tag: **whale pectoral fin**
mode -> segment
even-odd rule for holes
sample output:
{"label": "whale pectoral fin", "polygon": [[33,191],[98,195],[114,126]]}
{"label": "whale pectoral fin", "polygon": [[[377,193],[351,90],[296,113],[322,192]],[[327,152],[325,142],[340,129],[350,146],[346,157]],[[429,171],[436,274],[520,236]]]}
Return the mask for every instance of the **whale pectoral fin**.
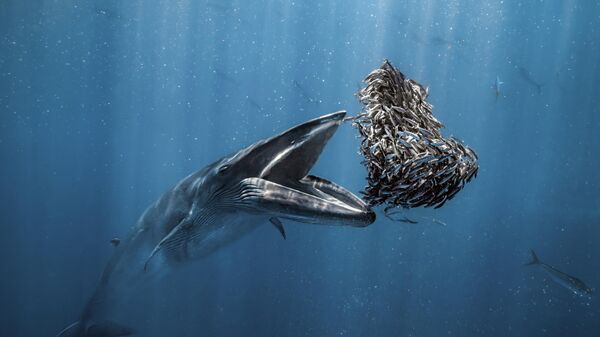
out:
{"label": "whale pectoral fin", "polygon": [[161,248],[160,242],[153,250],[149,256],[144,264],[144,272],[147,272],[148,270],[149,264],[154,256],[156,255]]}
{"label": "whale pectoral fin", "polygon": [[188,229],[185,225],[185,219],[184,219],[165,236],[155,247],[150,254],[146,261],[144,265],[144,271],[148,271],[149,264],[155,255],[160,252],[164,252],[167,256],[171,257],[175,257],[179,256],[182,258],[187,258],[188,254],[187,249],[187,233]]}
{"label": "whale pectoral fin", "polygon": [[284,240],[286,239],[286,235],[284,227],[282,222],[276,217],[271,217],[269,220],[281,234]]}

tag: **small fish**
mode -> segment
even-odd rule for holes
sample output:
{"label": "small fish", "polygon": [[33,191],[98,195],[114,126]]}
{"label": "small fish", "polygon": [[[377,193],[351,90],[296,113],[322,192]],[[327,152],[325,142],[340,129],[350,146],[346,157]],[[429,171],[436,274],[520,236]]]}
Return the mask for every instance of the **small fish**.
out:
{"label": "small fish", "polygon": [[239,83],[235,78],[231,76],[227,73],[219,69],[214,69],[212,73],[216,75],[216,80],[219,81],[225,82],[239,87]]}
{"label": "small fish", "polygon": [[518,66],[519,73],[522,78],[527,82],[537,88],[538,94],[541,94],[543,84],[540,83],[532,78],[530,71],[525,68],[521,66]]}
{"label": "small fish", "polygon": [[401,219],[398,219],[398,221],[405,223],[413,224],[417,224],[419,222],[414,220],[413,220],[406,217],[405,217]]}
{"label": "small fish", "polygon": [[496,97],[496,100],[501,94],[501,86],[505,83],[500,80],[499,76],[497,76],[494,84],[494,88]]}
{"label": "small fish", "polygon": [[445,47],[449,49],[455,47],[460,47],[464,44],[464,40],[462,39],[449,40],[439,35],[436,35],[432,37],[425,37],[414,34],[412,35],[412,40],[419,44],[426,44],[439,47]]}
{"label": "small fish", "polygon": [[543,269],[550,277],[553,281],[567,289],[571,291],[575,294],[579,296],[588,296],[588,297],[592,294],[593,290],[587,286],[584,282],[577,278],[567,274],[547,264],[540,261],[535,252],[532,249],[531,252],[532,260],[528,263],[524,265],[529,266],[537,266]]}
{"label": "small fish", "polygon": [[435,36],[430,39],[430,43],[437,46],[445,46],[449,48],[453,47],[454,46],[454,42],[451,41],[444,38],[440,36]]}
{"label": "small fish", "polygon": [[121,241],[119,238],[116,237],[112,239],[111,238],[110,243],[115,247],[119,246],[119,245]]}
{"label": "small fish", "polygon": [[434,218],[432,218],[431,221],[436,224],[438,224],[442,226],[446,226],[448,225],[444,222]]}
{"label": "small fish", "polygon": [[95,7],[94,10],[96,16],[98,17],[102,17],[106,19],[111,20],[121,19],[121,14],[120,16],[119,12],[114,9],[106,7]]}
{"label": "small fish", "polygon": [[248,96],[246,96],[247,103],[258,111],[264,111],[263,107],[257,102],[255,100]]}
{"label": "small fish", "polygon": [[293,80],[293,84],[300,94],[306,101],[310,103],[318,104],[321,103],[312,96],[312,95],[308,93],[309,92],[295,80]]}
{"label": "small fish", "polygon": [[418,221],[407,218],[409,217],[404,216],[401,218],[395,218],[392,216],[403,213],[400,211],[393,212],[393,209],[389,207],[385,207],[387,208],[384,211],[384,215],[391,220],[410,224],[416,224],[419,222]]}
{"label": "small fish", "polygon": [[231,10],[231,8],[227,6],[221,4],[217,2],[210,2],[206,3],[206,5],[207,8],[215,10],[219,12],[227,12]]}

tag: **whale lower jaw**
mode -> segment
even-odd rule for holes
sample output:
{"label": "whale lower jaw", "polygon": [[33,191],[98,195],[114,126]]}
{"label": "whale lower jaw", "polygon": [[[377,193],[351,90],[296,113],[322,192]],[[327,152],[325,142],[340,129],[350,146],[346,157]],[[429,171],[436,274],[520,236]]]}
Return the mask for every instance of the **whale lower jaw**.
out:
{"label": "whale lower jaw", "polygon": [[359,199],[350,192],[333,183],[317,177],[309,176],[288,186],[260,178],[247,178],[242,181],[243,188],[242,199],[245,206],[250,208],[257,212],[305,223],[310,223],[328,225],[347,225],[363,227],[368,225],[375,221],[375,213],[371,210]]}

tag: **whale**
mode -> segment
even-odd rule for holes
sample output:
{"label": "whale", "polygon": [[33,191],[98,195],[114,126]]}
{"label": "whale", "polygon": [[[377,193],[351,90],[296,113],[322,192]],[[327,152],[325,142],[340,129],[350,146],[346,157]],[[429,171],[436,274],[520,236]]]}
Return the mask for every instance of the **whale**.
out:
{"label": "whale", "polygon": [[346,111],[338,111],[305,122],[267,139],[261,140],[239,151],[222,158],[184,178],[146,209],[128,235],[115,248],[102,273],[99,282],[76,321],[58,333],[57,337],[103,337],[126,336],[135,334],[135,329],[111,320],[111,303],[118,300],[118,295],[137,284],[181,265],[197,261],[230,244],[263,225],[271,226],[286,239],[284,223],[290,221],[302,223],[341,226],[366,227],[375,221],[376,215],[364,201],[343,187],[327,179],[311,175],[309,172],[320,156],[325,146],[345,119]]}

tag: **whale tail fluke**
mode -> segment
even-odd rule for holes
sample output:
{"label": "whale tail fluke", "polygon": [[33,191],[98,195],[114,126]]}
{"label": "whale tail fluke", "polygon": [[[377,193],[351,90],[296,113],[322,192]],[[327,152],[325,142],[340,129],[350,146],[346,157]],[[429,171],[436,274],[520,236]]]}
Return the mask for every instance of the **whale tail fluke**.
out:
{"label": "whale tail fluke", "polygon": [[79,321],[70,325],[61,331],[56,337],[113,337],[134,335],[134,331],[130,328],[111,321],[93,322],[83,322]]}

